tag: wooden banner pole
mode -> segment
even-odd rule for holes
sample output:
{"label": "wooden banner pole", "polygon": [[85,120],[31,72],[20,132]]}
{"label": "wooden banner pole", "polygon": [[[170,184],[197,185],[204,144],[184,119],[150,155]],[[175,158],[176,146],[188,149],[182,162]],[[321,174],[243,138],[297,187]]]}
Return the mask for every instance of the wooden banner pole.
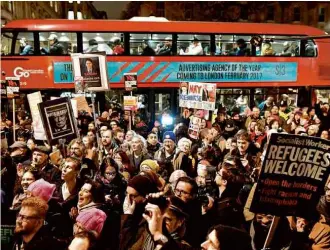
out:
{"label": "wooden banner pole", "polygon": [[264,245],[263,249],[266,249],[270,247],[270,244],[273,239],[274,235],[280,219],[280,217],[276,216],[274,216],[273,220],[271,225],[266,239]]}

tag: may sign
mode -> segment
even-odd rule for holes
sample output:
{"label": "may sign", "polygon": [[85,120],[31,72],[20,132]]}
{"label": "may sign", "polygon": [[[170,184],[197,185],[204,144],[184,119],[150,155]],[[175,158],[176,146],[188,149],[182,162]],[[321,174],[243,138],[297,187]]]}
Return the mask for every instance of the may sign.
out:
{"label": "may sign", "polygon": [[280,216],[287,216],[294,215],[303,217],[311,213],[315,208],[324,189],[325,184],[329,176],[330,164],[330,141],[314,137],[303,136],[284,134],[272,134],[270,140],[263,163],[261,173],[257,185],[251,207],[251,211],[258,213],[265,213]]}

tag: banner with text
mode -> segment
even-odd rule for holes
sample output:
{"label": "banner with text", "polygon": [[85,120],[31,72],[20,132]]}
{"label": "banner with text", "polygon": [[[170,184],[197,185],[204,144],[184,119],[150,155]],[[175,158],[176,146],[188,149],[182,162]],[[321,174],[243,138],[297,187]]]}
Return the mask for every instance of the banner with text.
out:
{"label": "banner with text", "polygon": [[181,107],[194,108],[192,109],[214,110],[215,108],[216,94],[216,84],[207,83],[193,82],[182,82],[180,86],[180,90],[179,105]]}
{"label": "banner with text", "polygon": [[291,216],[291,215],[304,217],[314,211],[321,195],[324,191],[325,184],[329,176],[330,164],[330,141],[314,137],[302,136],[286,134],[276,134],[271,135],[270,141],[268,146],[251,206],[251,212],[270,214],[278,216]]}
{"label": "banner with text", "polygon": [[[123,75],[137,69],[137,74],[139,78],[139,83],[156,82],[180,82],[184,81],[201,82],[205,81],[209,82],[297,82],[298,66],[296,62],[158,62],[154,61],[152,62],[107,62],[108,80],[111,83],[119,83],[123,81]],[[54,62],[54,83],[73,83],[72,65],[68,62]]]}

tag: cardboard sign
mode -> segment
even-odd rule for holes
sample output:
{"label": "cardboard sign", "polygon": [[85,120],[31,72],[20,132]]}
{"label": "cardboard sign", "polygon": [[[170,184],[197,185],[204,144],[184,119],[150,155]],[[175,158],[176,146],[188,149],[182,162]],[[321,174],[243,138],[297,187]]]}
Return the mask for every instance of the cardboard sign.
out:
{"label": "cardboard sign", "polygon": [[104,91],[109,89],[107,74],[106,60],[106,56],[101,54],[78,54],[80,53],[71,55],[73,65],[74,79],[83,79],[82,83],[84,84],[84,90],[93,91]]}
{"label": "cardboard sign", "polygon": [[216,84],[207,83],[193,82],[182,82],[180,86],[180,90],[179,105],[181,107],[193,108],[196,109],[209,110],[213,111],[215,109],[216,93]]}
{"label": "cardboard sign", "polygon": [[27,95],[27,97],[29,104],[31,112],[32,120],[33,120],[32,127],[33,125],[34,138],[37,140],[45,140],[47,139],[46,136],[42,121],[42,119],[38,108],[38,104],[41,103],[42,103],[42,97],[40,92],[39,91]]}
{"label": "cardboard sign", "polygon": [[6,86],[7,98],[10,99],[17,99],[21,96],[19,96],[20,82],[20,78],[18,77],[6,77]]}
{"label": "cardboard sign", "polygon": [[79,113],[79,111],[84,111],[88,113],[91,117],[92,116],[91,109],[89,106],[87,101],[85,97],[84,96],[81,96],[73,98],[70,100],[74,100],[78,103],[76,105]]}
{"label": "cardboard sign", "polygon": [[12,245],[9,245],[13,243],[14,234],[15,226],[16,225],[1,225],[1,245],[2,249],[12,249]]}
{"label": "cardboard sign", "polygon": [[127,91],[131,91],[136,88],[137,88],[137,74],[136,72],[134,73],[124,73],[124,77],[125,89]]}
{"label": "cardboard sign", "polygon": [[41,114],[43,124],[46,131],[47,138],[50,145],[54,145],[58,143],[60,139],[65,138],[68,142],[78,137],[78,130],[76,120],[74,117],[73,110],[69,98],[61,98],[49,101],[38,104],[39,110]]}
{"label": "cardboard sign", "polygon": [[271,135],[270,141],[268,146],[258,182],[251,206],[251,212],[270,214],[278,216],[299,216],[304,217],[314,211],[321,195],[324,191],[325,184],[329,176],[330,164],[330,141],[321,139],[316,137],[301,136],[288,134],[276,134]]}
{"label": "cardboard sign", "polygon": [[188,132],[188,133],[190,137],[190,138],[194,139],[198,139],[199,138],[200,126],[201,122],[201,118],[195,116],[194,115],[190,121]]}
{"label": "cardboard sign", "polygon": [[137,109],[137,97],[133,96],[124,96],[124,110],[128,110],[133,111]]}

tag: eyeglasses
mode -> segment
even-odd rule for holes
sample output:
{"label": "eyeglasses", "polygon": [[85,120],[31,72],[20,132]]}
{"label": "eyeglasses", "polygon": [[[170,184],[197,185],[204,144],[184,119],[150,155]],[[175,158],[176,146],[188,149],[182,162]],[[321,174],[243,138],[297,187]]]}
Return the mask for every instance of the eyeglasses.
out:
{"label": "eyeglasses", "polygon": [[114,176],[116,175],[116,172],[105,172],[105,175]]}
{"label": "eyeglasses", "polygon": [[40,217],[36,216],[28,216],[20,214],[18,214],[16,218],[17,219],[22,220],[20,221],[27,222],[29,220],[36,219],[40,219]]}
{"label": "eyeglasses", "polygon": [[174,190],[174,191],[176,195],[182,195],[180,194],[186,195],[190,195],[190,193],[183,190],[177,189]]}

